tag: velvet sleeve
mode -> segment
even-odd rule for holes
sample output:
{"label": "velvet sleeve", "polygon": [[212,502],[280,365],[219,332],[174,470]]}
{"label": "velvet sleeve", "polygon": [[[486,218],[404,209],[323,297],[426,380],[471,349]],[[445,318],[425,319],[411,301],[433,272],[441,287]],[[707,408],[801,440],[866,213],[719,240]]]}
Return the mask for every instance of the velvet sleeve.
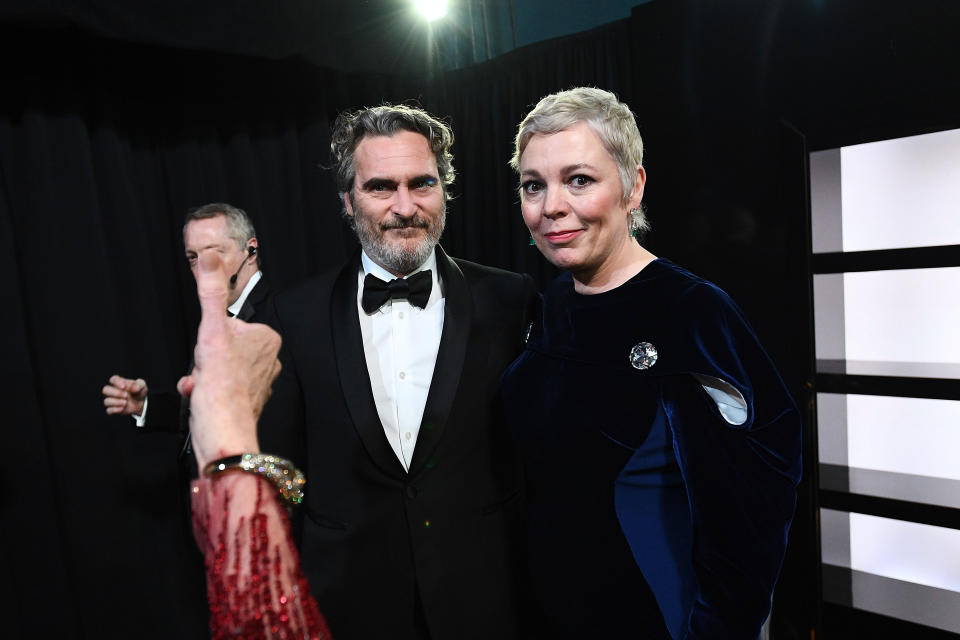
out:
{"label": "velvet sleeve", "polygon": [[[694,529],[693,561],[699,590],[688,622],[688,638],[756,638],[769,611],[771,598],[786,547],[788,529],[794,513],[801,463],[801,429],[799,414],[781,378],[736,305],[722,291],[707,283],[698,284],[678,300],[677,317],[686,324],[689,351],[681,370],[663,379],[663,405],[674,435],[677,455],[687,489]],[[719,414],[715,403],[691,375],[700,374],[720,378],[735,387],[746,401],[748,415],[744,425],[732,425]]]}
{"label": "velvet sleeve", "polygon": [[289,521],[275,489],[268,481],[251,473],[231,472],[212,479],[202,478],[193,482],[191,488],[194,534],[205,561],[212,639],[235,638],[301,639],[322,640],[330,638],[329,630],[309,589],[307,581],[301,570],[299,556],[291,538]]}

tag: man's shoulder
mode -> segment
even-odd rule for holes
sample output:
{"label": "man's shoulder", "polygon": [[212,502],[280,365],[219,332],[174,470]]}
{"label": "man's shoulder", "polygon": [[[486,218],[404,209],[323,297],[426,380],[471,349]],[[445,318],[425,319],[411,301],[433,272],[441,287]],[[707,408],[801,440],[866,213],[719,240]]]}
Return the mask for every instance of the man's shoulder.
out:
{"label": "man's shoulder", "polygon": [[[520,319],[526,322],[536,297],[536,284],[530,276],[457,258],[451,258],[463,277],[467,289],[474,302],[474,312],[483,315],[488,312],[492,312],[501,317],[509,316],[509,310],[520,314]],[[448,295],[452,292],[452,288],[448,288]]]}
{"label": "man's shoulder", "polygon": [[317,304],[318,298],[327,296],[332,289],[334,284],[345,265],[340,265],[328,268],[314,275],[310,276],[279,292],[274,295],[274,305],[277,311],[281,313],[285,310],[300,308],[303,304],[307,304],[312,306]]}
{"label": "man's shoulder", "polygon": [[467,279],[472,282],[487,280],[509,286],[512,285],[519,287],[524,287],[528,282],[532,284],[532,278],[528,275],[490,266],[451,256],[450,258],[458,267]]}

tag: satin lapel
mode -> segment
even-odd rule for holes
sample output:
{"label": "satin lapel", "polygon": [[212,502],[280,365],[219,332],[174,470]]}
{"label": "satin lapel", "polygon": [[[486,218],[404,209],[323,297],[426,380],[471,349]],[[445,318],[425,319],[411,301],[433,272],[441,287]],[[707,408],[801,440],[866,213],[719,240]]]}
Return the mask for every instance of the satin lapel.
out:
{"label": "satin lapel", "polygon": [[410,475],[418,474],[425,466],[429,467],[431,458],[447,426],[447,422],[460,381],[473,315],[472,298],[469,286],[460,268],[438,245],[436,250],[438,270],[445,292],[444,321],[437,359],[410,469]]}
{"label": "satin lapel", "polygon": [[355,427],[369,454],[379,467],[391,475],[403,479],[407,473],[388,443],[377,412],[365,360],[357,307],[357,277],[359,266],[359,251],[340,273],[333,287],[330,310],[330,323],[341,389]]}

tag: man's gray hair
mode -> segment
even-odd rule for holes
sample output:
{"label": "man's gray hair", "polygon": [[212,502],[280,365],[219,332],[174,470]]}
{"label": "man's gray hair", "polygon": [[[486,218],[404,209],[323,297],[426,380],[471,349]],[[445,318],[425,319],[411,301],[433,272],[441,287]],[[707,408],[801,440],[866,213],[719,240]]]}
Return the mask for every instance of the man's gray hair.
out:
{"label": "man's gray hair", "polygon": [[[226,203],[210,203],[190,210],[186,215],[183,228],[184,238],[188,226],[191,221],[213,218],[219,215],[225,216],[229,236],[236,241],[241,250],[244,250],[250,240],[256,237],[255,229],[247,213],[243,210]],[[256,259],[259,266],[259,252]]]}
{"label": "man's gray hair", "polygon": [[[618,100],[613,93],[593,87],[578,87],[548,95],[541,99],[520,124],[516,135],[514,153],[508,164],[519,173],[521,157],[532,136],[554,134],[572,127],[581,122],[585,122],[597,136],[618,167],[623,189],[622,202],[627,202],[636,183],[638,167],[643,163],[643,142],[633,114],[626,104]],[[649,230],[649,225],[641,206],[632,216],[632,229],[640,231]]]}
{"label": "man's gray hair", "polygon": [[359,143],[365,136],[392,136],[400,131],[408,131],[421,134],[426,138],[436,159],[441,185],[446,198],[451,198],[447,188],[454,182],[453,154],[449,151],[455,139],[450,127],[424,110],[404,105],[384,105],[340,113],[334,124],[331,141],[331,152],[336,184],[339,193],[347,193],[352,191],[355,175],[354,154]]}

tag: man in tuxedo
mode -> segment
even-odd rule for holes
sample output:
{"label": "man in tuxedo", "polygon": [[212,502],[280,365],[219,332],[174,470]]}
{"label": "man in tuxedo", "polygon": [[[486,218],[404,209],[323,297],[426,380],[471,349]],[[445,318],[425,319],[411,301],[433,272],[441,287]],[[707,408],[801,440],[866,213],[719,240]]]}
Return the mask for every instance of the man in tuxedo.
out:
{"label": "man in tuxedo", "polygon": [[[223,262],[231,274],[227,313],[245,321],[265,321],[265,313],[270,307],[268,303],[269,289],[259,268],[258,242],[252,222],[244,210],[225,203],[211,203],[188,212],[183,227],[185,254],[191,270],[196,278],[198,254],[204,249],[215,248],[223,257]],[[186,434],[186,424],[181,415],[187,406],[181,407],[180,395],[173,391],[150,391],[144,378],[130,379],[113,374],[102,390],[107,415],[131,415],[137,426],[147,431],[163,431]]]}
{"label": "man in tuxedo", "polygon": [[296,460],[308,479],[302,524],[302,561],[314,594],[337,640],[389,638],[399,640],[453,640],[519,637],[522,516],[521,476],[511,436],[504,428],[498,377],[521,350],[535,291],[532,278],[448,257],[438,243],[444,228],[448,189],[453,181],[450,128],[420,109],[387,105],[340,115],[334,127],[331,149],[346,219],[357,234],[361,249],[346,263],[276,297],[274,323],[283,338],[282,371],[261,420],[260,449]]}

